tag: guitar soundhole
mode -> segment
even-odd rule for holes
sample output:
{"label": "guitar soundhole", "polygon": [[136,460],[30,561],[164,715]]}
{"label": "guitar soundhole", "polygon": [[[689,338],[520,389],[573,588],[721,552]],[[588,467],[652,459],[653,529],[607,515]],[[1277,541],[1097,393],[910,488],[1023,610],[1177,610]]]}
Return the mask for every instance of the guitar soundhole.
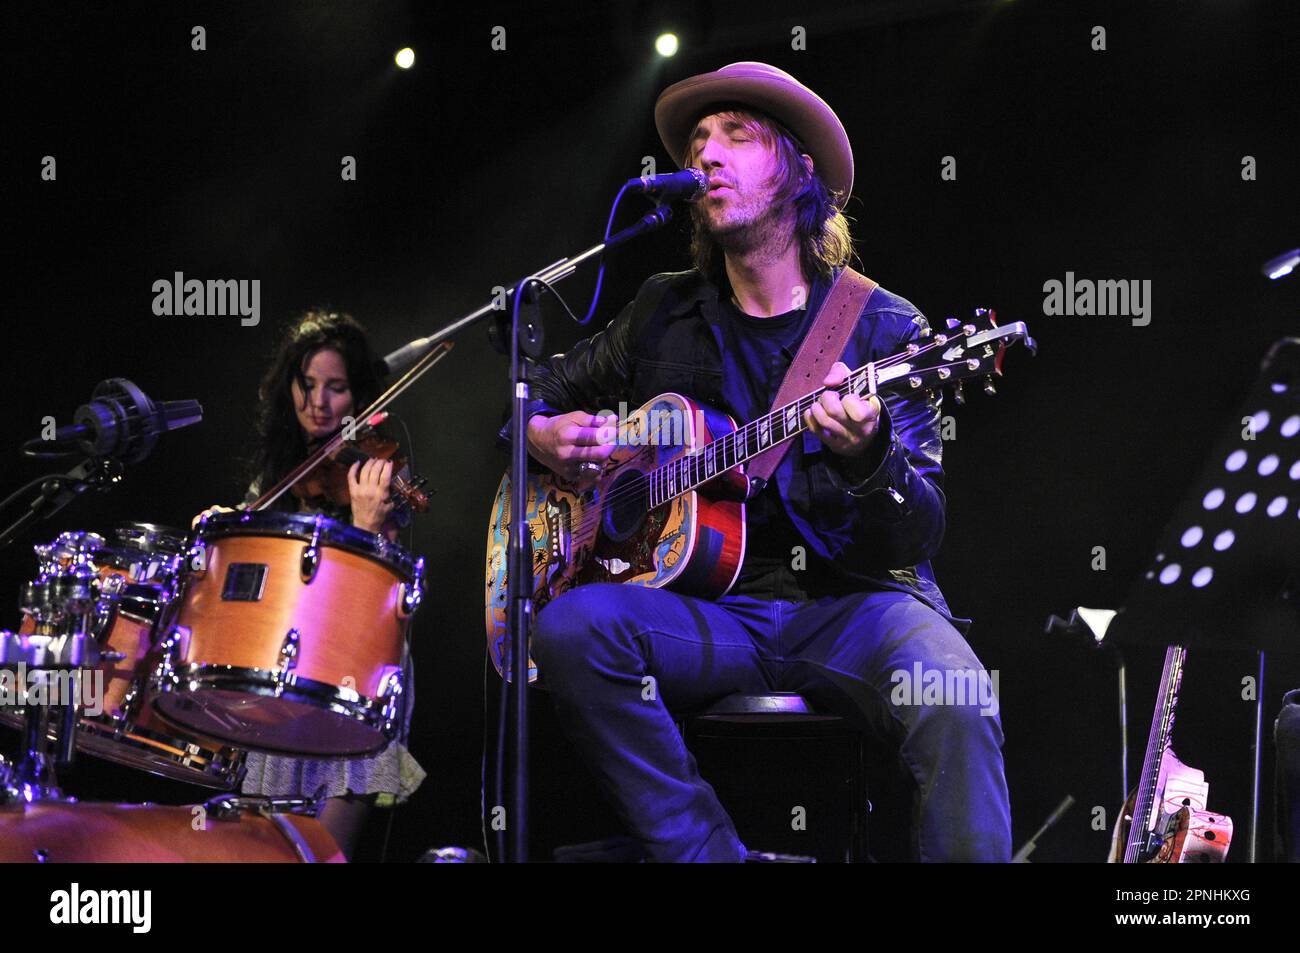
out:
{"label": "guitar soundhole", "polygon": [[613,542],[621,542],[635,535],[645,523],[648,501],[644,476],[637,470],[627,470],[616,476],[611,484],[606,487],[602,511],[602,532],[606,539]]}

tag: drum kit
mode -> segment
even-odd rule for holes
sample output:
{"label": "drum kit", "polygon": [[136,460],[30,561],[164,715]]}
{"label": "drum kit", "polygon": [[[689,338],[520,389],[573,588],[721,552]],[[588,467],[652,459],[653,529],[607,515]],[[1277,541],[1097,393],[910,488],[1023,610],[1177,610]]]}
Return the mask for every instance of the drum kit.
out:
{"label": "drum kit", "polygon": [[[404,663],[407,629],[423,593],[423,562],[389,540],[320,515],[259,511],[208,514],[190,534],[145,522],[120,525],[110,539],[91,532],[67,532],[35,548],[38,574],[21,588],[19,629],[0,631],[0,721],[20,729],[23,741],[14,760],[0,759],[0,861],[172,860],[315,861],[342,857],[317,819],[320,799],[237,796],[248,751],[307,758],[372,756],[396,737],[405,720]],[[204,804],[174,806],[78,803],[60,792],[55,766],[71,763],[75,752],[221,792]]]}

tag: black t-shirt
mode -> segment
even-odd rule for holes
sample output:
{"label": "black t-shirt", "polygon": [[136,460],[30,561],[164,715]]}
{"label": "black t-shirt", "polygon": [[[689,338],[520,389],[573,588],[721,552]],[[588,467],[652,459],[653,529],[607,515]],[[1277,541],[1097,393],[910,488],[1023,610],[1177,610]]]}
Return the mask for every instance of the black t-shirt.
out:
{"label": "black t-shirt", "polygon": [[[839,591],[836,578],[811,551],[790,521],[774,479],[746,505],[747,527],[746,550],[740,576],[730,593],[771,599],[804,600],[829,591]],[[809,314],[804,308],[769,317],[755,317],[742,312],[730,299],[723,307],[726,342],[723,372],[743,385],[735,390],[748,394],[749,407],[734,407],[740,426],[768,412],[806,331]]]}

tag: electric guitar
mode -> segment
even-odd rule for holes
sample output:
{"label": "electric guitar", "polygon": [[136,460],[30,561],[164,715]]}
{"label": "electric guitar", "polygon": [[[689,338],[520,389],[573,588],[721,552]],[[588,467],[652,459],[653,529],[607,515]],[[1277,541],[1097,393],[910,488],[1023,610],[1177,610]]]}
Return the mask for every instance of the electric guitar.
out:
{"label": "electric guitar", "polygon": [[[666,393],[653,398],[617,426],[616,448],[587,490],[540,467],[528,473],[528,521],[531,530],[534,614],[572,587],[595,582],[615,582],[658,588],[711,599],[724,595],[735,582],[743,561],[746,537],[745,504],[751,484],[742,467],[747,460],[805,431],[804,414],[823,393],[823,387],[739,428],[729,415],[680,394]],[[949,319],[947,333],[930,334],[897,354],[855,369],[837,390],[841,396],[930,391],[953,384],[957,403],[962,403],[961,382],[981,376],[990,395],[1007,347],[1018,342],[1036,348],[1023,322],[997,326],[995,311],[979,309],[968,323]],[[499,673],[508,668],[507,574],[510,521],[510,477],[507,471],[497,490],[487,536],[486,618],[489,653]]]}

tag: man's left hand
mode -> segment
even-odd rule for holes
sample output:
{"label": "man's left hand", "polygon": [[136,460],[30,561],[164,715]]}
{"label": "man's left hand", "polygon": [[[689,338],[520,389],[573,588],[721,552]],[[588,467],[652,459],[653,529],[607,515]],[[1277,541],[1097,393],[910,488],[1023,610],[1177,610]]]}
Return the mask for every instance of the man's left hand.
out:
{"label": "man's left hand", "polygon": [[[851,394],[841,397],[834,389],[827,389],[804,416],[805,425],[833,452],[846,457],[861,457],[871,447],[877,433],[881,408],[879,400],[874,394],[864,399]],[[851,370],[842,362],[835,362],[823,383],[826,388],[834,388],[844,384]]]}

